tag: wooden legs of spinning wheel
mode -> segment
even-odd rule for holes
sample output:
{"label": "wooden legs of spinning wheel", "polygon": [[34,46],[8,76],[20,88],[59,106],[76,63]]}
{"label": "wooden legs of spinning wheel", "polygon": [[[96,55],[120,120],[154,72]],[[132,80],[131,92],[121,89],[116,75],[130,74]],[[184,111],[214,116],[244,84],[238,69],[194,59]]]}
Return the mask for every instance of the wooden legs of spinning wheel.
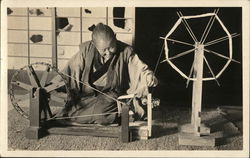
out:
{"label": "wooden legs of spinning wheel", "polygon": [[27,138],[32,139],[37,139],[41,137],[43,133],[42,130],[40,123],[41,117],[41,107],[40,107],[42,99],[41,96],[41,89],[39,88],[33,88],[30,94],[30,105],[29,110],[30,108],[29,114],[29,118],[30,124],[28,128],[27,127],[26,132],[25,134]]}
{"label": "wooden legs of spinning wheel", "polygon": [[[121,141],[125,143],[126,143],[133,140],[133,139],[137,139],[141,140],[142,139],[147,140],[150,136],[151,138],[152,128],[152,95],[150,92],[147,96],[147,121],[141,121],[129,122],[129,107],[127,104],[121,105],[119,106],[122,106],[121,115]],[[118,102],[118,104],[122,104],[120,103]]]}
{"label": "wooden legs of spinning wheel", "polygon": [[[33,88],[30,95],[30,105],[29,110],[30,108],[29,117],[30,124],[29,126],[26,130],[26,137],[30,139],[38,139],[47,134],[47,132],[49,133],[53,133],[53,130],[49,129],[49,131],[44,128],[41,121],[41,112],[46,109],[44,109],[44,89],[42,88]],[[125,104],[121,105],[120,104],[121,110],[121,126],[119,131],[117,132],[111,132],[114,133],[111,137],[120,137],[121,141],[124,143],[126,143],[132,140],[132,134],[130,130],[131,130],[129,124],[129,105]],[[151,119],[152,111],[151,94],[149,94],[148,99],[148,122],[145,126],[147,131],[147,135],[145,136],[151,136]],[[72,133],[76,135],[85,135],[89,134],[91,135],[93,133],[84,133],[84,130],[86,130],[86,126],[84,129],[80,127],[76,128],[75,132],[72,128],[71,131],[66,131],[68,130],[65,126],[65,130],[62,128],[60,128],[61,132],[59,131],[60,134],[70,134]],[[106,134],[104,133],[99,133],[101,134],[96,134],[96,136],[103,136]],[[107,136],[110,136],[110,131],[107,130]],[[54,133],[57,134],[56,130]],[[88,130],[91,131],[91,129]]]}
{"label": "wooden legs of spinning wheel", "polygon": [[121,118],[121,141],[124,143],[128,143],[130,139],[129,132],[129,106],[126,104],[125,103],[122,107]]}
{"label": "wooden legs of spinning wheel", "polygon": [[[43,102],[44,104],[44,96],[43,98],[44,89],[40,88],[34,88],[31,90],[30,97],[29,118],[30,124],[28,128],[27,128],[25,132],[26,138],[31,139],[38,139],[42,137],[48,133],[46,131],[43,127],[42,129],[41,118],[41,113],[44,107]],[[125,143],[129,142],[130,138],[129,133],[129,107],[127,104],[123,104],[121,110],[121,124],[120,137],[121,141]],[[84,132],[82,134],[81,130],[80,126],[78,130],[77,128],[78,133],[77,133],[73,131],[71,132],[77,135],[87,135]],[[65,131],[62,131],[61,135],[62,134],[67,134],[67,129],[65,126]],[[118,133],[111,136],[113,137],[117,135],[119,137]],[[107,135],[111,132],[110,131],[106,131],[108,132]],[[104,134],[102,133],[101,133],[100,136]],[[84,131],[84,129],[82,130],[83,131]]]}

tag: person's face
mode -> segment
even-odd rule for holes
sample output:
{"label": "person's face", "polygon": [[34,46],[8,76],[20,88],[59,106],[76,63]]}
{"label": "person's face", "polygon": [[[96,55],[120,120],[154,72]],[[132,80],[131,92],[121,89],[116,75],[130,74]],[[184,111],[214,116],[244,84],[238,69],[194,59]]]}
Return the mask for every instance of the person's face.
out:
{"label": "person's face", "polygon": [[96,48],[102,57],[107,58],[108,58],[113,55],[116,51],[116,39],[114,39],[110,41],[99,40],[95,41],[94,44]]}

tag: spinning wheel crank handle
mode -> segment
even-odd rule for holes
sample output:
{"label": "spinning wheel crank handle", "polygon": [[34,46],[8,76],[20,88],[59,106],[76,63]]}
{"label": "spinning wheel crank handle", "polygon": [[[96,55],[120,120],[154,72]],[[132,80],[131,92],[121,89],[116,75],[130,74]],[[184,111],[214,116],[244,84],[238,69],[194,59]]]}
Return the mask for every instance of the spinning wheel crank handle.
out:
{"label": "spinning wheel crank handle", "polygon": [[[158,107],[160,104],[160,99],[158,98],[152,98],[151,103],[152,101],[152,108]],[[157,87],[148,87],[148,92],[152,94],[153,92],[156,88]],[[142,100],[142,104],[145,105],[147,105],[147,98],[143,98]]]}

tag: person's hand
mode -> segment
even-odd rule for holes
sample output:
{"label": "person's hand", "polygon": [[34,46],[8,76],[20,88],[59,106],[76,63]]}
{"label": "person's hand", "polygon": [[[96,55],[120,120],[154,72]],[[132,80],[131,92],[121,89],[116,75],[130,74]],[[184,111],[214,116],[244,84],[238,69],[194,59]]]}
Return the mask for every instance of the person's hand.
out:
{"label": "person's hand", "polygon": [[158,81],[156,77],[152,74],[148,74],[146,80],[148,88],[149,87],[156,87],[158,85]]}

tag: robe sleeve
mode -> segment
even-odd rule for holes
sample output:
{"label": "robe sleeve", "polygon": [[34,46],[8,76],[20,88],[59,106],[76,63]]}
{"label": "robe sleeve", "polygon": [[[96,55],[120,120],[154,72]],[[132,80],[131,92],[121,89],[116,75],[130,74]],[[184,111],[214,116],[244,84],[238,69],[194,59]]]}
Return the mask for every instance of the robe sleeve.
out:
{"label": "robe sleeve", "polygon": [[[85,51],[84,46],[80,45],[80,50],[74,55],[73,56],[67,63],[61,72],[61,73],[64,77],[65,81],[66,79],[67,84],[71,90],[74,90],[79,91],[80,89],[80,84],[79,82],[81,79],[82,72],[84,68],[85,64],[85,56],[86,52]],[[57,82],[63,79],[57,75],[51,82]]]}
{"label": "robe sleeve", "polygon": [[131,51],[131,52],[128,58],[128,70],[130,82],[129,84],[129,88],[127,91],[128,94],[132,94],[130,93],[136,94],[137,97],[141,97],[145,96],[149,93],[148,90],[147,82],[146,80],[148,75],[153,75],[153,73],[144,62],[139,59],[138,55],[134,53],[132,48],[130,48],[129,51]]}
{"label": "robe sleeve", "polygon": [[69,60],[69,61],[62,71],[62,73],[63,73],[67,74],[66,78],[67,82],[70,87],[70,89],[75,89],[80,90],[80,84],[79,82],[81,79],[82,72],[84,68],[84,62],[85,64],[81,51],[77,53]]}
{"label": "robe sleeve", "polygon": [[153,73],[144,62],[141,61],[138,56],[134,53],[132,48],[128,48],[130,49],[126,51],[130,51],[128,59],[128,66],[129,80],[130,78],[129,84],[129,88],[127,91],[128,94],[136,94],[136,96],[133,100],[133,107],[132,107],[135,114],[135,116],[133,116],[137,119],[141,119],[144,116],[145,112],[143,108],[142,107],[141,98],[146,97],[147,94],[149,93],[146,79],[149,74],[153,75]]}

